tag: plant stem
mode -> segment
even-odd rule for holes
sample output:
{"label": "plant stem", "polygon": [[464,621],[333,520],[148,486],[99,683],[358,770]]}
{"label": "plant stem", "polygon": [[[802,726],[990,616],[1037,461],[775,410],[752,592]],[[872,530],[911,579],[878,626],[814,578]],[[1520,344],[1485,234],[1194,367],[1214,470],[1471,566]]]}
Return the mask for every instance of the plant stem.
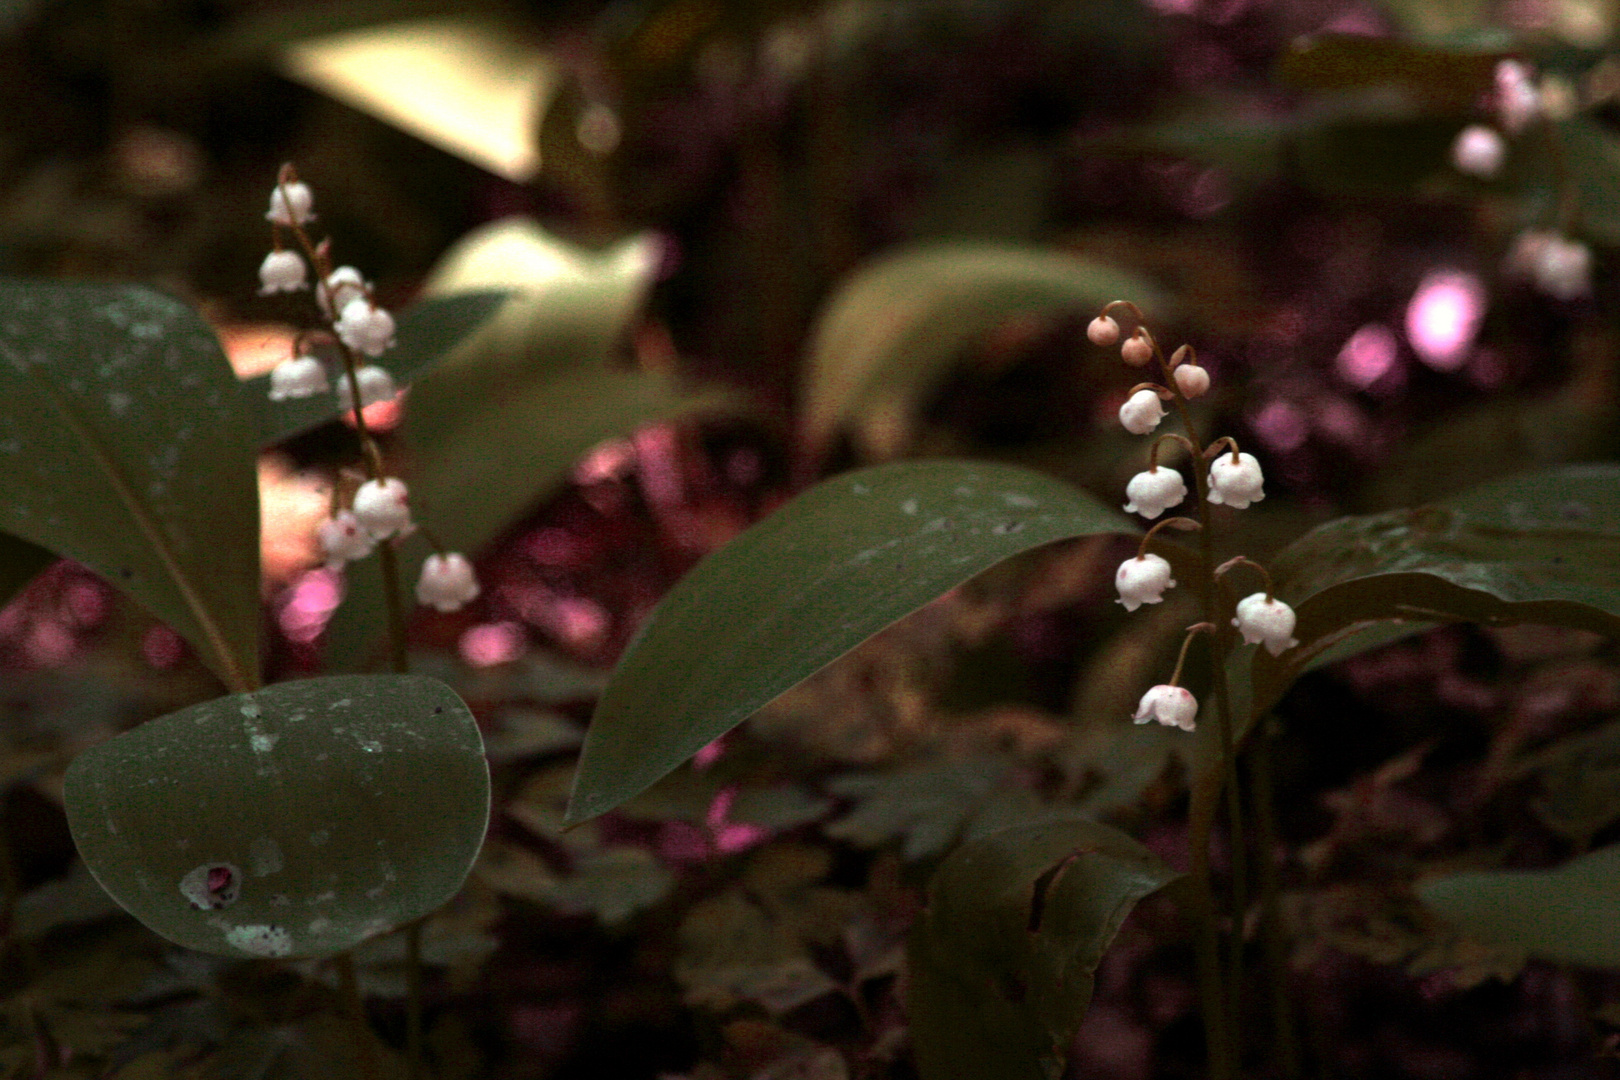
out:
{"label": "plant stem", "polygon": [[418,1080],[423,1074],[424,1059],[423,1050],[423,986],[421,952],[423,920],[416,920],[406,930],[407,988],[407,1080]]}
{"label": "plant stem", "polygon": [[1300,1077],[1302,1065],[1287,984],[1287,957],[1280,924],[1279,881],[1273,853],[1278,849],[1273,784],[1273,758],[1270,731],[1261,730],[1247,759],[1256,820],[1256,840],[1259,851],[1257,866],[1261,896],[1261,931],[1264,957],[1267,966],[1272,1018],[1274,1059],[1280,1075],[1288,1080]]}
{"label": "plant stem", "polygon": [[346,1006],[352,1022],[362,1080],[383,1080],[383,1075],[377,1055],[375,1040],[366,1016],[364,1004],[359,992],[352,953],[347,951],[337,955],[334,960]]}

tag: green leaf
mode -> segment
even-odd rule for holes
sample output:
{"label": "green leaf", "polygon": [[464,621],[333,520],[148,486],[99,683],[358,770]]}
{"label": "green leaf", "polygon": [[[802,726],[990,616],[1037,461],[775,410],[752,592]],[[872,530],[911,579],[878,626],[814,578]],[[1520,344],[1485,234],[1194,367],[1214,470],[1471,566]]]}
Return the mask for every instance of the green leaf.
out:
{"label": "green leaf", "polygon": [[1610,247],[1620,243],[1620,207],[1616,206],[1615,191],[1620,188],[1620,143],[1606,126],[1586,117],[1577,117],[1558,124],[1557,134],[1579,201],[1578,232]]}
{"label": "green leaf", "polygon": [[1098,533],[1138,531],[1123,515],[1067,484],[1023,469],[993,464],[940,460],[897,463],[845,474],[817,485],[707,558],[670,591],[620,660],[589,727],[568,812],[572,822],[602,814],[640,792],[763,705],[895,621],[998,562],[1051,541]]}
{"label": "green leaf", "polygon": [[47,549],[0,532],[0,608],[2,608],[36,576],[55,561],[55,556]]}
{"label": "green leaf", "polygon": [[259,626],[258,503],[253,434],[235,379],[214,335],[196,314],[178,301],[143,287],[0,282],[0,512],[0,530],[84,563],[182,634],[228,686],[243,690],[257,682]]}
{"label": "green leaf", "polygon": [[1072,256],[1030,248],[984,243],[934,244],[903,250],[875,261],[850,278],[828,304],[815,328],[805,375],[805,439],[810,447],[820,449],[855,415],[879,404],[908,403],[934,383],[966,347],[1013,317],[1094,308],[1121,298],[1161,311],[1164,305],[1150,286],[1132,274]]}
{"label": "green leaf", "polygon": [[1092,997],[1095,969],[1133,905],[1178,877],[1146,848],[1109,826],[1080,819],[1006,828],[965,844],[944,861],[930,884],[928,907],[909,935],[907,1008],[919,1074],[925,1080],[1054,1080],[1062,1074],[1064,1058]]}
{"label": "green leaf", "polygon": [[[181,945],[217,955],[315,957],[337,953],[435,910],[458,890],[480,847],[488,818],[489,782],[479,731],[464,703],[444,684],[419,676],[338,676],[277,684],[254,693],[223,697],[156,719],[81,754],[66,773],[65,803],[74,840],[97,880],[117,902],[157,933]],[[208,911],[196,908],[186,895],[216,864],[228,864],[240,890],[235,901]]]}
{"label": "green leaf", "polygon": [[1584,848],[1598,832],[1620,818],[1620,721],[1612,721],[1592,731],[1559,741],[1536,755],[1527,765],[1541,783],[1543,794],[1532,802],[1532,808],[1543,821]]}
{"label": "green leaf", "polygon": [[[1276,658],[1257,650],[1253,664],[1254,696],[1247,718],[1239,714],[1240,730],[1276,703],[1291,682],[1320,654],[1356,635],[1372,635],[1371,625],[1388,622],[1426,625],[1437,622],[1544,623],[1620,636],[1620,464],[1576,465],[1517,476],[1481,486],[1434,506],[1337,519],[1311,531],[1277,555],[1271,566],[1278,594],[1295,606],[1299,647]],[[1401,635],[1379,631],[1364,640],[1378,644]]]}
{"label": "green leaf", "polygon": [[833,778],[827,785],[831,793],[856,801],[849,812],[824,828],[828,836],[868,847],[878,847],[896,838],[904,838],[902,854],[910,862],[939,855],[955,842],[987,796],[1001,786],[1011,782],[1012,760],[999,757],[977,757],[958,762],[931,763],[886,774],[851,774]]}
{"label": "green leaf", "polygon": [[[434,368],[460,341],[490,319],[511,296],[505,291],[479,291],[426,299],[410,307],[398,317],[395,346],[374,363],[388,370],[400,386],[412,384]],[[259,446],[271,446],[340,416],[340,411],[335,393],[279,402],[269,401],[270,376],[266,375],[242,381],[240,389],[255,420]]]}
{"label": "green leaf", "polygon": [[1620,845],[1612,845],[1584,855],[1552,870],[1468,872],[1421,883],[1417,891],[1425,904],[1469,934],[1488,941],[1521,948],[1531,955],[1545,960],[1596,967],[1620,967]]}

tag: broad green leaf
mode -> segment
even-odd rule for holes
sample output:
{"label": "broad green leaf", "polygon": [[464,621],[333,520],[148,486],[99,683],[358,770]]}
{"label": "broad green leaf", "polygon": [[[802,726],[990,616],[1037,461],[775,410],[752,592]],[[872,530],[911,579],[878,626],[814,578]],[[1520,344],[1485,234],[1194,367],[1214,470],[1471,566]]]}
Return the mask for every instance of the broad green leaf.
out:
{"label": "broad green leaf", "polygon": [[1138,531],[1122,514],[1064,483],[1023,469],[992,464],[941,460],[891,464],[834,477],[811,489],[704,561],[671,590],[627,650],[600,700],[586,739],[568,815],[573,822],[602,814],[635,795],[765,704],[885,627],[1005,558],[1053,541],[1097,533]]}
{"label": "broad green leaf", "polygon": [[1254,695],[1249,717],[1238,716],[1240,729],[1274,704],[1296,676],[1322,652],[1385,622],[1547,623],[1620,636],[1620,464],[1590,464],[1521,475],[1490,483],[1435,505],[1374,515],[1342,518],[1312,530],[1278,555],[1271,566],[1279,595],[1295,606],[1299,647],[1276,658],[1258,650],[1253,663]]}
{"label": "broad green leaf", "polygon": [[928,907],[914,927],[908,942],[908,989],[905,1001],[921,1080],[1054,1080],[1062,1074],[1066,1053],[1094,993],[1094,969],[1135,904],[1179,876],[1145,848],[1118,830],[1088,820],[1074,820],[1002,829],[965,844],[944,861],[928,888]]}
{"label": "broad green leaf", "polygon": [[1489,871],[1462,873],[1421,883],[1417,891],[1425,904],[1473,937],[1522,949],[1532,956],[1549,961],[1596,967],[1620,967],[1620,845],[1612,845],[1579,857],[1554,869],[1537,871]]}
{"label": "broad green leaf", "polygon": [[242,407],[235,379],[213,333],[193,311],[175,299],[138,286],[0,282],[0,529],[90,567],[182,634],[228,686],[244,690],[257,682],[259,629],[258,502],[251,415]]}
{"label": "broad green leaf", "polygon": [[15,537],[0,533],[0,608],[4,607],[17,593],[42,571],[55,561],[55,556],[46,549]]}
{"label": "broad green leaf", "polygon": [[832,794],[855,801],[848,813],[825,827],[826,835],[867,847],[878,847],[896,838],[904,837],[902,852],[908,862],[939,855],[954,843],[986,797],[1001,786],[1011,783],[1012,760],[989,756],[924,765],[885,774],[850,774],[832,778],[827,785]]}
{"label": "broad green leaf", "polygon": [[1551,827],[1585,848],[1596,834],[1620,818],[1620,721],[1613,721],[1594,730],[1557,742],[1536,755],[1527,765],[1527,771],[1535,772],[1543,791],[1531,804],[1536,814]]}
{"label": "broad green leaf", "polygon": [[932,385],[967,346],[1014,317],[1095,308],[1121,298],[1162,313],[1163,303],[1149,285],[1129,273],[1076,257],[1032,248],[981,243],[955,243],[906,249],[875,261],[850,278],[828,304],[815,328],[805,375],[805,440],[811,449],[821,449],[854,415],[880,404],[886,408],[908,403]]}
{"label": "broad green leaf", "polygon": [[[315,957],[337,953],[435,910],[458,890],[482,844],[491,792],[480,736],[469,710],[447,686],[422,676],[337,676],[277,684],[253,693],[223,697],[159,718],[82,753],[67,771],[64,799],[75,843],[97,880],[118,903],[163,937],[190,948],[223,956]],[[209,868],[223,865],[240,888],[234,901],[208,911],[192,904]]]}
{"label": "broad green leaf", "polygon": [[[398,319],[395,347],[373,362],[387,369],[401,387],[414,383],[441,361],[457,343],[492,318],[511,295],[505,291],[486,290],[425,299],[403,312]],[[240,388],[249,409],[256,419],[258,445],[268,447],[340,416],[335,393],[274,403],[268,399],[270,380],[267,375],[243,381]]]}

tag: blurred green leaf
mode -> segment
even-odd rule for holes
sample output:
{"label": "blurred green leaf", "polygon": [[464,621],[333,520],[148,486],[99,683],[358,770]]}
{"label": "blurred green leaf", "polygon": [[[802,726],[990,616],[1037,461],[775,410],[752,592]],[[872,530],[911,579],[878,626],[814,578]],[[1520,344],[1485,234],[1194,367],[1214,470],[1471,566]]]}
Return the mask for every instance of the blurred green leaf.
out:
{"label": "blurred green leaf", "polygon": [[[373,362],[387,369],[401,387],[414,383],[439,363],[456,344],[491,318],[511,296],[502,291],[481,291],[431,298],[418,302],[398,316],[395,347]],[[338,418],[340,412],[335,394],[322,394],[307,398],[272,403],[268,396],[270,377],[266,375],[243,381],[240,388],[250,412],[256,419],[258,446],[271,446],[320,424]]]}
{"label": "blurred green leaf", "polygon": [[893,622],[1003,559],[1055,540],[1106,532],[1135,533],[1136,525],[1089,495],[1040,474],[1008,466],[943,460],[898,463],[834,477],[807,491],[700,564],[669,593],[626,651],[600,701],[585,742],[568,815],[574,822],[606,812],[638,793],[763,705]]}
{"label": "blurred green leaf", "polygon": [[918,1070],[923,1080],[1050,1080],[1061,1075],[1068,1049],[1090,1003],[1097,964],[1135,904],[1178,877],[1147,849],[1116,829],[1087,820],[1074,820],[1003,829],[965,844],[944,861],[929,885],[928,907],[909,935],[907,1008]]}
{"label": "blurred green leaf", "polygon": [[1576,117],[1557,124],[1556,133],[1579,203],[1576,231],[1606,246],[1620,245],[1620,201],[1615,198],[1620,189],[1620,141],[1609,128],[1588,117]]}
{"label": "blurred green leaf", "polygon": [[87,565],[179,632],[229,687],[243,690],[257,682],[259,621],[258,498],[251,416],[242,406],[235,379],[214,335],[196,313],[178,301],[140,286],[0,282],[0,457],[0,529]]}
{"label": "blurred green leaf", "polygon": [[514,844],[493,845],[480,860],[476,870],[480,880],[493,889],[565,914],[591,914],[608,926],[620,925],[637,913],[658,904],[674,886],[674,874],[647,849],[625,845],[606,846],[574,853],[573,866],[565,873],[555,871],[536,855]]}
{"label": "blurred green leaf", "polygon": [[0,608],[4,607],[17,593],[42,571],[55,561],[55,557],[48,549],[0,532]]}
{"label": "blurred green leaf", "polygon": [[1475,109],[1480,98],[1493,88],[1494,65],[1505,55],[1502,51],[1439,46],[1399,38],[1341,34],[1328,34],[1297,39],[1286,51],[1278,65],[1277,76],[1284,84],[1298,89],[1331,92],[1362,90],[1399,91],[1430,106],[1461,113]]}
{"label": "blurred green leaf", "polygon": [[1415,118],[1400,120],[1350,120],[1324,125],[1301,135],[1292,145],[1292,164],[1301,182],[1322,194],[1347,197],[1410,196],[1413,190],[1435,175],[1450,178],[1449,152],[1461,125],[1452,119]]}
{"label": "blurred green leaf", "polygon": [[1269,708],[1318,654],[1383,622],[1546,623],[1620,636],[1620,464],[1573,465],[1492,482],[1432,506],[1335,520],[1313,530],[1276,555],[1271,567],[1278,594],[1295,606],[1299,647],[1276,657],[1257,649],[1253,663],[1254,690],[1251,708],[1238,716],[1240,729]]}
{"label": "blurred green leaf", "polygon": [[1550,961],[1596,967],[1620,967],[1620,845],[1612,845],[1576,858],[1552,870],[1468,872],[1427,881],[1417,887],[1424,904],[1472,936],[1491,942],[1518,947],[1535,957]]}
{"label": "blurred green leaf", "polygon": [[[67,771],[64,799],[75,843],[97,880],[126,909],[160,935],[189,948],[222,956],[329,956],[433,911],[458,890],[480,847],[488,817],[489,779],[477,726],[465,705],[444,684],[421,676],[337,676],[277,684],[255,693],[223,697],[159,718],[82,753]],[[241,891],[235,901],[208,911],[194,906],[181,887],[215,864],[229,864]]]}
{"label": "blurred green leaf", "polygon": [[1037,249],[981,243],[953,243],[910,248],[880,258],[848,279],[827,305],[814,330],[805,376],[805,444],[819,452],[846,422],[874,406],[908,405],[935,383],[963,349],[1013,317],[1095,308],[1115,299],[1129,299],[1162,313],[1165,305],[1152,288],[1134,275],[1072,256]]}
{"label": "blurred green leaf", "polygon": [[1587,846],[1598,832],[1620,818],[1620,721],[1613,721],[1592,731],[1561,740],[1537,754],[1526,766],[1539,780],[1544,792],[1530,803],[1533,810],[1548,825],[1583,847]]}
{"label": "blurred green leaf", "polygon": [[885,774],[851,774],[833,778],[827,785],[832,794],[855,801],[850,811],[824,828],[828,836],[868,847],[876,847],[903,837],[903,858],[913,861],[940,855],[958,840],[967,822],[996,788],[1009,781],[1013,763],[1006,758],[978,757],[958,762],[933,763]]}

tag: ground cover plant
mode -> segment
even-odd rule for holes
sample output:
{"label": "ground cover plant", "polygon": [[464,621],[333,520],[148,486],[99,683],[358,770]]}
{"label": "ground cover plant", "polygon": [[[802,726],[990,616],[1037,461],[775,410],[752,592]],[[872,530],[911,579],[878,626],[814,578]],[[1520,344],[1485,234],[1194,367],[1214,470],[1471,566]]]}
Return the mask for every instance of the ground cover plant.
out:
{"label": "ground cover plant", "polygon": [[[1612,250],[1620,172],[1612,11],[1592,5],[1085,3],[665,3],[331,10],[321,6],[35,5],[8,28],[14,107],[62,101],[51,136],[18,125],[0,194],[0,570],[0,1075],[34,1077],[651,1077],[699,1080],[1212,1076],[1599,1077],[1620,1074],[1620,475]],[[457,73],[505,66],[548,88],[515,151]]]}

